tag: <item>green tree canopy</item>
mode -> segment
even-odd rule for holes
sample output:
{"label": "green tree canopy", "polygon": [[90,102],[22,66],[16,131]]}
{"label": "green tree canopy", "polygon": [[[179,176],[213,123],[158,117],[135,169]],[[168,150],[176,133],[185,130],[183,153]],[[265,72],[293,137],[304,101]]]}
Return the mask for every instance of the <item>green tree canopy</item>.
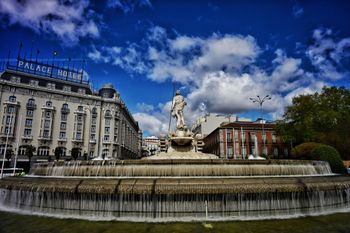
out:
{"label": "green tree canopy", "polygon": [[293,98],[292,105],[288,107],[284,115],[284,120],[277,125],[277,130],[281,133],[283,137],[298,144],[305,142],[317,142],[330,145],[336,148],[344,159],[350,159],[350,90],[343,87],[324,87],[321,93],[317,93],[309,95],[304,95]]}

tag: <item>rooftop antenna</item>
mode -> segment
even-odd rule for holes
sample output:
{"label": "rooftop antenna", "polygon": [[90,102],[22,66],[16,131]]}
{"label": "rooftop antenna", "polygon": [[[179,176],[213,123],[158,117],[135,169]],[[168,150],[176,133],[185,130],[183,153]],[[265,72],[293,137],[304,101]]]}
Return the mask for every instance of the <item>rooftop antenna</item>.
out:
{"label": "rooftop antenna", "polygon": [[[173,84],[173,89],[172,98],[172,102],[171,107],[172,107],[174,99],[176,85],[174,81]],[[168,133],[170,133],[170,129],[172,117],[172,110],[171,112],[172,108],[170,111],[170,116],[168,129]]]}
{"label": "rooftop antenna", "polygon": [[18,56],[17,55],[17,60],[16,71],[18,69],[19,61],[21,55],[21,51],[23,46],[22,40],[19,45]]}
{"label": "rooftop antenna", "polygon": [[33,39],[31,42],[30,58],[30,61],[32,61],[32,57],[33,45]]}
{"label": "rooftop antenna", "polygon": [[7,67],[5,68],[8,68],[10,59],[11,50],[9,49],[7,61],[6,65],[7,63]]}
{"label": "rooftop antenna", "polygon": [[36,62],[38,62],[38,56],[40,52],[39,49],[37,49],[36,54]]}

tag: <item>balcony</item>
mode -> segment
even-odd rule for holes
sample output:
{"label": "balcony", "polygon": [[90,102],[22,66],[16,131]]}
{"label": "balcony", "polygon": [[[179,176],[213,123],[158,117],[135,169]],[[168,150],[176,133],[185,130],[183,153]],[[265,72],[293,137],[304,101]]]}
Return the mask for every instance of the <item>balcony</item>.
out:
{"label": "balcony", "polygon": [[50,141],[53,139],[51,137],[41,136],[40,137],[39,135],[38,140],[45,141]]}
{"label": "balcony", "polygon": [[31,135],[23,135],[21,138],[24,140],[32,140],[33,138],[33,136]]}
{"label": "balcony", "polygon": [[57,141],[60,142],[66,142],[67,140],[67,138],[58,138]]}
{"label": "balcony", "polygon": [[89,143],[94,144],[96,143],[96,139],[91,139],[90,138]]}
{"label": "balcony", "polygon": [[83,143],[83,139],[74,138],[73,140],[72,138],[72,142],[75,143]]}

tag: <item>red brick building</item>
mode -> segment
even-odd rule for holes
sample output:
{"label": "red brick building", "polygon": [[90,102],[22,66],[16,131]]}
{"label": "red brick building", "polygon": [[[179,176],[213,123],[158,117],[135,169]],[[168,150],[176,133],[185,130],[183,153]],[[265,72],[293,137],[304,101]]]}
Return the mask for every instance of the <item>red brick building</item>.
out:
{"label": "red brick building", "polygon": [[219,127],[204,138],[204,143],[205,143],[203,151],[207,153],[211,153],[217,155],[222,158],[247,159],[250,154],[256,155],[256,146],[258,149],[258,156],[268,155],[272,158],[286,158],[289,156],[290,148],[288,143],[283,142],[281,136],[277,135],[274,129],[276,123],[270,123],[272,122],[265,123],[261,121],[253,122],[243,122],[235,121],[237,122],[224,123]]}

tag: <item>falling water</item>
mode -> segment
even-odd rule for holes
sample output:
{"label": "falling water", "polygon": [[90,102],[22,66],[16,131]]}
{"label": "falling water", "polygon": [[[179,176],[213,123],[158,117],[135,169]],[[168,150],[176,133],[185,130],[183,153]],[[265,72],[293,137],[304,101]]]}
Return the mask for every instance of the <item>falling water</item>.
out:
{"label": "falling water", "polygon": [[75,163],[69,162],[62,164],[48,163],[50,164],[40,164],[34,167],[31,171],[31,175],[46,176],[77,176],[94,177],[98,176],[119,177],[136,177],[140,176],[144,177],[151,176],[156,177],[163,176],[161,177],[184,176],[190,177],[205,176],[284,176],[327,175],[331,175],[332,173],[328,163],[321,161],[312,161],[307,163],[293,164],[274,163],[268,164],[256,164],[252,163],[243,165],[233,163],[215,164],[186,164],[172,164],[152,163],[150,160],[148,164],[128,163],[124,164],[119,162],[109,162],[105,164],[101,163],[100,164],[76,162]]}
{"label": "falling water", "polygon": [[0,206],[5,206],[11,208],[43,213],[51,215],[84,216],[88,216],[100,219],[112,219],[125,218],[145,220],[146,219],[154,219],[171,220],[184,218],[190,218],[193,220],[201,220],[206,218],[206,202],[208,207],[208,215],[210,219],[244,219],[290,217],[304,215],[310,215],[314,213],[321,213],[334,210],[338,207],[349,208],[350,194],[350,188],[340,190],[311,190],[307,192],[257,193],[211,194],[180,194],[176,195],[172,194],[163,195],[149,194],[80,194],[56,192],[36,192],[17,190],[0,189]]}

